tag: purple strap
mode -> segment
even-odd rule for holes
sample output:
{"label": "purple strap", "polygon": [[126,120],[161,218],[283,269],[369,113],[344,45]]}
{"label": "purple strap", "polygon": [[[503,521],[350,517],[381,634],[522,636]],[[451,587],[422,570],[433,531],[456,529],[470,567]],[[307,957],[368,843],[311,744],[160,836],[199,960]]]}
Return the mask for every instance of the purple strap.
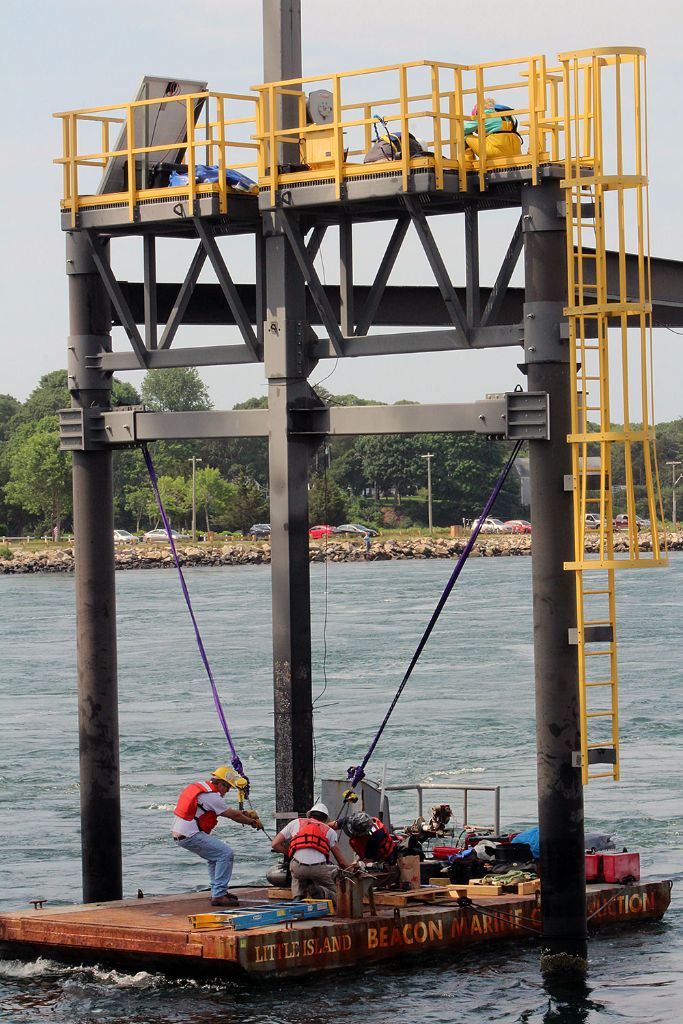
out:
{"label": "purple strap", "polygon": [[232,754],[231,761],[232,767],[249,782],[243,768],[242,763],[237,754],[220,700],[215,682],[192,606],[191,600],[178,557],[169,521],[160,496],[156,474],[149,450],[146,445],[142,445],[142,450],[161,517],[167,534],[173,557],[178,573],[184,597],[194,629],[199,652],[211,685],[214,702],[218,716]]}
{"label": "purple strap", "polygon": [[456,564],[449,580],[425,630],[394,698],[361,764],[349,770],[348,775],[351,780],[351,788],[355,788],[365,775],[364,770],[378,743],[392,713],[424,648],[436,622],[456,582],[486,519],[490,513],[497,497],[522,446],[522,441],[518,441],[506,465],[500,475],[471,535]]}

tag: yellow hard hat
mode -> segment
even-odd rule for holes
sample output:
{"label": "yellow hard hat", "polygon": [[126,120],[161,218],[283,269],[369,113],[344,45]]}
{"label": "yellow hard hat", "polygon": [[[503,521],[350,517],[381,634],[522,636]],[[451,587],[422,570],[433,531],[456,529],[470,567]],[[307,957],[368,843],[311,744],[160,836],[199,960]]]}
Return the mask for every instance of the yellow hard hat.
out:
{"label": "yellow hard hat", "polygon": [[232,787],[240,788],[247,785],[247,781],[232,768],[228,766],[222,765],[215,769],[211,777],[224,782],[227,786]]}

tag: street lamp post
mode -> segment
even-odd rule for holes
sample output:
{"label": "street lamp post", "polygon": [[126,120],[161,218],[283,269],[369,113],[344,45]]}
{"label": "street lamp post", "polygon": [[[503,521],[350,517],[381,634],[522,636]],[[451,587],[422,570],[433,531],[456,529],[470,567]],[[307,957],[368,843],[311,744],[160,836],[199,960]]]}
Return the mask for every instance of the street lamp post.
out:
{"label": "street lamp post", "polygon": [[428,523],[430,536],[432,533],[433,528],[432,505],[432,488],[431,465],[431,461],[434,456],[433,453],[428,453],[421,456],[423,458],[427,460],[427,472],[428,494]]}
{"label": "street lamp post", "polygon": [[188,461],[191,461],[192,465],[192,541],[196,543],[196,463],[204,460],[193,455]]}
{"label": "street lamp post", "polygon": [[676,461],[666,461],[666,465],[670,465],[672,468],[672,516],[673,530],[676,531],[676,517],[677,513],[676,506],[676,495],[675,491],[676,485],[680,482],[683,477],[683,473],[676,476],[676,467],[683,464],[680,460]]}

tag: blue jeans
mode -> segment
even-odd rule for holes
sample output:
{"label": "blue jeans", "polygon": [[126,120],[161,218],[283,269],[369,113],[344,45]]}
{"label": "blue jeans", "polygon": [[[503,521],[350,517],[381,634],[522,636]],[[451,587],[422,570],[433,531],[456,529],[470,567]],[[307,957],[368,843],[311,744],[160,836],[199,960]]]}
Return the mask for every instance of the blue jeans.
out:
{"label": "blue jeans", "polygon": [[208,862],[208,867],[212,898],[220,897],[226,894],[232,873],[234,857],[233,850],[225,843],[209,834],[200,831],[194,835],[178,841],[177,845],[189,850]]}

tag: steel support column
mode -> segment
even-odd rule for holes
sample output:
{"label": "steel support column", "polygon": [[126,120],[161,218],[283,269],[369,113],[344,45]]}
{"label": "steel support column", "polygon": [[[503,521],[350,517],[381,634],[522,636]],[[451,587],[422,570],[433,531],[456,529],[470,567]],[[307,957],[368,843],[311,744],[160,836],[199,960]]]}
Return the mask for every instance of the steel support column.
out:
{"label": "steel support column", "polygon": [[[310,328],[306,320],[306,294],[304,278],[282,226],[275,216],[264,217],[266,316],[264,334],[264,358],[269,387],[270,440],[269,445],[270,502],[271,512],[275,757],[276,813],[279,829],[294,811],[303,812],[313,803],[313,767],[309,543],[308,532],[308,470],[310,441],[290,438],[288,430],[289,407],[310,394],[307,379],[311,366],[307,356]],[[289,79],[301,76],[300,7],[298,0],[263,0],[264,61],[264,82]],[[296,117],[296,107],[291,107],[291,117]]]}
{"label": "steel support column", "polygon": [[[89,450],[73,452],[74,536],[79,728],[82,871],[84,903],[120,899],[122,895],[121,827],[115,595],[114,572],[112,450]],[[106,290],[86,238],[78,232],[67,234],[67,271],[69,283],[70,338],[69,343],[69,384],[73,408],[110,407],[111,377],[87,366],[86,358],[100,350],[111,350],[111,312]],[[108,258],[106,246],[100,252]]]}
{"label": "steel support column", "polygon": [[[563,342],[560,323],[567,289],[565,218],[558,216],[558,202],[562,197],[558,182],[549,182],[523,188],[523,213],[526,300],[525,311],[525,342],[529,391],[546,391],[550,399],[550,440],[530,441],[531,509],[533,532],[533,556],[532,560],[538,798],[541,852],[542,928],[547,954],[566,954],[586,960],[586,920],[583,795],[580,771],[572,766],[572,751],[579,749],[579,707],[577,647],[569,645],[568,630],[576,624],[574,577],[562,567],[573,555],[573,524],[572,495],[563,489],[564,474],[571,474],[571,454],[566,438],[570,430],[570,390],[574,385],[567,344]],[[553,963],[549,956],[544,959],[544,966]]]}

